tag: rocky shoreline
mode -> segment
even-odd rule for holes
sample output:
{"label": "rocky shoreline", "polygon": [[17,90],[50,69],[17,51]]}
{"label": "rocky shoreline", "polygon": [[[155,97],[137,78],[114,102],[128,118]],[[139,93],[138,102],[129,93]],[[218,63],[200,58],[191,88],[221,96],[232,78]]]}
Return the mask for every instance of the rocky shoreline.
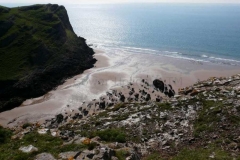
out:
{"label": "rocky shoreline", "polygon": [[[36,155],[35,159],[56,159],[98,159],[111,160],[126,159],[130,160],[151,159],[178,159],[195,157],[197,159],[238,159],[240,156],[240,139],[239,135],[240,131],[240,74],[229,77],[224,77],[218,78],[214,77],[204,81],[199,82],[191,86],[179,90],[179,95],[169,96],[171,87],[159,79],[152,82],[143,79],[139,85],[146,89],[139,96],[142,101],[129,98],[132,94],[135,98],[136,93],[131,94],[132,89],[130,84],[124,87],[129,88],[128,97],[122,94],[113,91],[113,95],[117,95],[118,99],[113,105],[104,101],[102,97],[95,102],[99,101],[98,112],[90,113],[90,108],[94,107],[96,103],[93,105],[86,104],[89,109],[79,107],[78,113],[64,114],[60,114],[42,124],[26,124],[21,127],[17,127],[13,129],[14,134],[11,141],[16,141],[32,134],[38,135],[42,135],[59,138],[63,141],[63,146],[74,145],[74,148],[54,156],[53,153],[47,151],[43,153],[37,141],[29,141],[25,143],[33,146],[20,146],[28,148],[16,148],[24,152],[29,149],[27,152]],[[150,90],[151,86],[159,96],[159,100],[154,98],[147,99]],[[105,99],[110,98],[112,93],[107,92]],[[168,93],[163,93],[167,91],[164,86],[168,86]],[[75,146],[80,146],[84,146],[81,150]]]}

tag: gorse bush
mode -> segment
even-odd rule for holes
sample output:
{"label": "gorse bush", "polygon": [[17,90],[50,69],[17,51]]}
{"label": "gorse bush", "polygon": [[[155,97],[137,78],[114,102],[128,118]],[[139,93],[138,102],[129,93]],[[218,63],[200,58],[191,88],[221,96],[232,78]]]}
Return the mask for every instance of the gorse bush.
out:
{"label": "gorse bush", "polygon": [[9,139],[10,139],[11,135],[12,135],[12,132],[10,130],[4,129],[1,125],[0,127],[0,144],[4,143],[5,142]]}
{"label": "gorse bush", "polygon": [[107,141],[114,141],[122,143],[126,142],[126,134],[121,131],[118,129],[106,129],[108,130],[98,131],[96,132],[95,135],[100,137],[102,140]]}
{"label": "gorse bush", "polygon": [[120,150],[116,151],[116,157],[120,160],[125,160],[129,155],[130,157],[130,153],[128,151],[124,150]]}
{"label": "gorse bush", "polygon": [[30,123],[27,123],[23,124],[22,128],[25,129],[28,127],[32,126],[32,124]]}
{"label": "gorse bush", "polygon": [[88,149],[89,150],[93,150],[98,144],[96,142],[92,142],[94,143],[91,143],[87,145]]}

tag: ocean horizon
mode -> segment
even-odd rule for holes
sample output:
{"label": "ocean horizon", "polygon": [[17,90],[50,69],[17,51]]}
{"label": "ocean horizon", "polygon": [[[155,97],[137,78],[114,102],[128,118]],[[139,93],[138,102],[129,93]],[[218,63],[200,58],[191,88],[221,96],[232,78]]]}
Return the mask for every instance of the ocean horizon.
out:
{"label": "ocean horizon", "polygon": [[232,65],[240,65],[240,5],[220,4],[135,4],[87,5],[67,6],[70,19],[74,29],[77,34],[86,38],[88,43],[92,44],[101,49],[109,51],[121,51],[135,53],[160,54],[171,57],[202,61]]}
{"label": "ocean horizon", "polygon": [[[102,49],[107,52],[115,52],[119,51],[123,52],[153,54],[158,54],[171,57],[192,60],[209,62],[228,65],[240,65],[240,4],[170,4],[158,3],[154,4],[150,3],[148,4],[117,4],[65,5],[69,15],[70,21],[76,34],[86,39],[88,44],[96,48]],[[13,7],[18,6],[19,4],[10,4],[6,6]]]}

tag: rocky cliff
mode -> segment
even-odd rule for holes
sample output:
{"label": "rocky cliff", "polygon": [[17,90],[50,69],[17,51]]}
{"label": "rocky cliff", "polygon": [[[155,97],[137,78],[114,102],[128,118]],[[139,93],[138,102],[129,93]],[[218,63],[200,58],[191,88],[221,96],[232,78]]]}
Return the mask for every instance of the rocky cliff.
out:
{"label": "rocky cliff", "polygon": [[[131,100],[119,101],[115,105],[106,104],[104,108],[99,106],[99,112],[92,114],[82,108],[78,108],[78,113],[71,112],[70,115],[64,113],[55,116],[55,118],[47,120],[42,124],[37,123],[33,124],[28,123],[15,127],[12,132],[4,129],[0,127],[0,159],[33,159],[38,160],[53,159],[74,159],[78,160],[87,159],[97,160],[101,159],[106,160],[160,160],[164,159],[183,160],[228,159],[240,159],[240,74],[229,77],[215,78],[211,78],[180,90],[180,95],[176,95],[168,99],[160,98],[159,102],[154,99],[146,100],[141,103]],[[152,82],[144,80],[141,84],[145,87],[155,87],[155,92],[163,92],[161,89],[164,83],[159,80],[155,80]],[[112,97],[115,93],[108,93],[108,97]],[[139,97],[144,97],[145,93],[141,92]],[[97,106],[88,106],[89,109]],[[101,101],[99,98],[94,101]]]}
{"label": "rocky cliff", "polygon": [[55,4],[48,4],[46,5],[35,5],[23,7],[12,8],[8,8],[0,6],[0,111],[8,110],[18,106],[26,99],[40,96],[53,89],[67,78],[80,73],[87,69],[92,67],[96,60],[91,56],[94,54],[93,50],[86,45],[85,39],[77,36],[74,32],[69,20],[67,12],[64,6],[60,6]]}

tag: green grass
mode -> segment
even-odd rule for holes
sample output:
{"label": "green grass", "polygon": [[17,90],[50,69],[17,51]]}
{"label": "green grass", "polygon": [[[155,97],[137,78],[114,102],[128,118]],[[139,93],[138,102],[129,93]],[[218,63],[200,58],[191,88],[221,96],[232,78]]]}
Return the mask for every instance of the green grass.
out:
{"label": "green grass", "polygon": [[[58,154],[62,152],[73,151],[79,151],[88,148],[88,146],[83,145],[73,144],[63,145],[63,140],[57,137],[54,137],[49,134],[41,135],[36,132],[33,132],[26,135],[21,139],[15,140],[11,140],[9,136],[5,142],[0,144],[0,159],[5,160],[29,160],[34,159],[34,158],[37,154],[45,152],[50,153],[55,157],[57,158]],[[36,152],[31,153],[27,154],[28,153],[23,153],[18,149],[22,146],[29,146],[27,145],[32,145],[38,148],[38,151]]]}
{"label": "green grass", "polygon": [[86,131],[86,130],[81,132],[81,135],[87,137],[92,138],[98,136],[102,139],[101,140],[108,142],[118,142],[122,143],[126,142],[127,137],[126,133],[119,129],[104,129],[106,130],[95,131],[97,130],[90,131]]}
{"label": "green grass", "polygon": [[[87,46],[84,39],[78,37],[73,31],[65,8],[61,6],[55,6],[48,4],[50,5],[36,5],[24,7],[8,8],[9,12],[1,11],[4,9],[0,9],[0,86],[3,87],[1,94],[0,105],[0,110],[3,111],[19,106],[25,99],[38,97],[53,89],[55,87],[64,81],[65,79],[80,73],[86,69],[91,68],[95,60],[91,58],[94,51]],[[59,72],[55,70],[60,70],[65,72]],[[56,11],[51,9],[56,7]],[[26,89],[30,92],[25,92]],[[18,87],[11,87],[14,85]],[[9,90],[5,90],[6,87]]]}
{"label": "green grass", "polygon": [[215,160],[231,160],[234,158],[229,155],[229,154],[222,150],[217,148],[212,148],[208,149],[183,149],[179,154],[172,158],[172,160],[203,160],[212,159],[208,157],[215,152]]}
{"label": "green grass", "polygon": [[25,129],[28,127],[32,126],[34,124],[28,123],[24,123],[26,124],[23,124],[22,128]]}
{"label": "green grass", "polygon": [[[4,21],[8,23],[12,22],[15,24],[7,30],[0,38],[0,44],[4,46],[0,48],[0,59],[2,60],[0,64],[0,80],[14,80],[20,78],[26,74],[32,71],[38,67],[45,67],[51,64],[57,60],[64,52],[65,48],[69,48],[65,45],[65,41],[61,39],[65,37],[69,40],[72,40],[78,38],[75,34],[63,25],[59,17],[60,15],[62,16],[61,9],[56,13],[49,10],[46,10],[47,6],[43,5],[39,5],[38,9],[32,10],[21,10],[21,8],[11,8],[9,12],[0,14],[0,21]],[[49,52],[48,55],[45,55],[43,51],[39,50],[44,45]],[[10,41],[7,45],[3,45],[7,40],[7,39],[15,34],[15,36]],[[43,60],[44,56],[54,56],[54,58],[45,58],[47,60]],[[38,50],[42,53],[37,53],[36,50]],[[62,26],[62,30],[61,27],[55,27],[57,26]],[[14,17],[14,20],[11,18]]]}
{"label": "green grass", "polygon": [[143,158],[143,160],[161,160],[162,159],[160,153],[155,152]]}
{"label": "green grass", "polygon": [[[222,116],[217,116],[217,114],[222,112],[223,105],[222,102],[208,101],[202,100],[203,106],[203,108],[200,112],[199,110],[198,116],[194,123],[194,132],[193,132],[196,137],[198,137],[202,135],[207,132],[211,132],[215,131],[217,123],[220,121],[221,117]],[[209,109],[212,107],[214,107],[213,109]]]}
{"label": "green grass", "polygon": [[172,107],[170,103],[156,103],[160,111],[172,110]]}
{"label": "green grass", "polygon": [[122,108],[125,108],[127,106],[123,103],[119,103],[117,104],[113,107],[114,108],[110,110],[112,111],[117,111]]}
{"label": "green grass", "polygon": [[125,150],[117,150],[115,154],[116,157],[120,160],[124,160],[129,156],[130,156],[129,152],[128,152]]}
{"label": "green grass", "polygon": [[4,128],[0,126],[0,145],[4,143],[9,140],[12,134],[13,133],[9,130],[5,129]]}
{"label": "green grass", "polygon": [[100,137],[103,140],[109,142],[118,142],[122,143],[126,142],[126,134],[120,130],[118,129],[108,129],[104,130],[95,132],[95,135]]}
{"label": "green grass", "polygon": [[205,149],[201,148],[194,149],[189,148],[185,148],[181,150],[177,154],[173,155],[165,155],[167,154],[162,155],[161,153],[155,152],[152,153],[144,157],[143,156],[143,160],[161,160],[165,159],[178,160],[209,160],[213,158],[208,157],[213,154],[214,154],[214,159],[217,160],[231,160],[234,158],[239,159],[240,157],[234,157],[229,153],[228,153],[220,148],[215,147],[211,146],[207,146],[209,147]]}

